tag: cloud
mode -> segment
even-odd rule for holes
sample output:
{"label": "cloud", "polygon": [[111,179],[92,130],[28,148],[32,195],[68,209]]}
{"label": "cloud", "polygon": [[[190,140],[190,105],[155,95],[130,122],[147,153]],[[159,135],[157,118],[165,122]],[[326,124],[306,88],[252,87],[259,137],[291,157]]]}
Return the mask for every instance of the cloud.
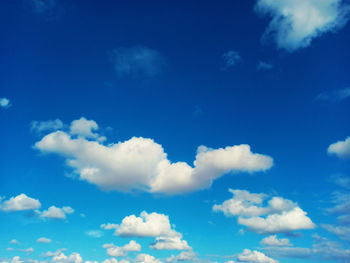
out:
{"label": "cloud", "polygon": [[336,226],[328,224],[322,224],[321,226],[329,232],[334,234],[341,238],[341,239],[345,240],[350,241],[350,227],[346,226]]}
{"label": "cloud", "polygon": [[100,227],[106,230],[108,230],[115,229],[119,227],[119,225],[110,223],[105,223],[107,224],[101,224],[101,225]]}
{"label": "cloud", "polygon": [[335,103],[340,102],[350,97],[350,88],[344,88],[346,89],[341,89],[328,92],[320,93],[316,98],[316,100],[321,101],[326,101],[333,102]]}
{"label": "cloud", "polygon": [[55,206],[52,206],[47,209],[48,210],[41,211],[37,211],[41,218],[46,219],[56,219],[58,220],[62,219],[62,220],[66,219],[66,215],[74,213],[74,209],[68,206],[60,208],[59,208]]}
{"label": "cloud", "polygon": [[197,261],[197,255],[192,251],[184,251],[179,254],[175,256],[176,255],[171,255],[170,257],[166,259],[166,262],[172,262],[170,263],[176,262],[180,262],[187,261],[192,262]]}
{"label": "cloud", "polygon": [[119,261],[118,260],[114,258],[109,258],[111,259],[107,259],[102,262],[103,263],[130,263],[130,261],[123,259]]}
{"label": "cloud", "polygon": [[241,57],[239,53],[238,52],[234,50],[230,50],[222,55],[222,57],[225,63],[226,67],[227,68],[231,67],[235,65],[239,62],[241,61]]}
{"label": "cloud", "polygon": [[40,237],[42,238],[38,238],[37,241],[39,243],[50,243],[53,241],[51,239],[44,237]]}
{"label": "cloud", "polygon": [[15,197],[12,197],[8,200],[1,202],[1,198],[0,201],[0,210],[8,212],[19,211],[32,210],[37,209],[41,207],[41,202],[40,204],[39,200],[35,199],[29,197],[23,193]]}
{"label": "cloud", "polygon": [[311,229],[315,227],[311,220],[306,215],[307,213],[302,210],[297,204],[287,199],[280,197],[274,197],[269,200],[266,206],[263,206],[263,202],[268,196],[264,194],[252,194],[245,190],[236,190],[228,189],[235,197],[225,201],[220,205],[214,205],[212,209],[216,212],[222,211],[227,216],[238,216],[238,223],[247,226],[249,230],[262,234],[287,233],[295,230],[306,229]]}
{"label": "cloud", "polygon": [[80,254],[75,252],[72,253],[68,256],[67,256],[62,252],[61,252],[56,255],[53,256],[51,260],[52,263],[82,263],[83,261],[83,260]]}
{"label": "cloud", "polygon": [[17,244],[17,245],[21,243],[17,240],[15,239],[13,239],[8,243],[13,244]]}
{"label": "cloud", "polygon": [[312,40],[328,32],[334,32],[342,28],[347,23],[349,16],[349,6],[346,1],[338,0],[325,0],[321,1],[309,0],[258,0],[254,10],[259,14],[271,17],[271,21],[268,26],[264,34],[263,39],[272,39],[276,42],[277,48],[292,52],[298,49],[307,47],[311,44]]}
{"label": "cloud", "polygon": [[97,134],[92,131],[97,131],[99,128],[96,122],[92,120],[87,120],[86,118],[82,117],[80,119],[72,121],[70,128],[70,134],[73,135],[77,135],[78,137],[94,139],[99,139],[97,140],[102,141],[106,138],[101,137]]}
{"label": "cloud", "polygon": [[4,97],[2,98],[0,98],[0,107],[3,108],[7,109],[8,108],[12,106],[12,104],[11,104],[9,99]]}
{"label": "cloud", "polygon": [[88,230],[90,231],[86,231],[86,234],[91,237],[98,238],[102,237],[103,236],[103,232],[99,230]]}
{"label": "cloud", "polygon": [[270,258],[261,252],[255,250],[253,251],[248,249],[244,249],[242,253],[240,253],[237,257],[240,262],[259,263],[277,263],[279,262],[275,260],[271,258]]}
{"label": "cloud", "polygon": [[164,237],[156,237],[155,242],[151,244],[150,248],[152,249],[159,250],[188,250],[192,249],[185,240],[182,240],[182,235],[180,234],[173,237],[166,236]]}
{"label": "cloud", "polygon": [[193,167],[185,162],[178,162],[172,163],[167,159],[167,155],[162,146],[151,139],[140,137],[134,137],[126,141],[105,146],[98,140],[88,140],[83,137],[73,138],[71,134],[61,131],[56,131],[45,136],[35,144],[34,148],[44,153],[55,153],[65,157],[69,166],[73,168],[76,173],[80,175],[80,179],[96,185],[105,190],[116,190],[125,192],[135,190],[141,190],[154,193],[180,194],[210,187],[214,180],[228,173],[235,173],[244,172],[251,173],[269,170],[273,165],[273,159],[268,156],[252,152],[249,145],[245,144],[216,149],[208,148],[204,146],[198,147]]}
{"label": "cloud", "polygon": [[63,122],[59,119],[54,119],[56,120],[40,121],[32,121],[31,126],[31,130],[40,134],[40,133],[48,131],[54,131],[65,128]]}
{"label": "cloud", "polygon": [[278,239],[276,235],[271,235],[261,240],[263,241],[259,242],[263,245],[268,246],[292,246],[292,245],[289,240],[290,239],[284,238]]}
{"label": "cloud", "polygon": [[121,257],[126,256],[128,252],[133,251],[141,251],[141,245],[136,242],[133,240],[132,239],[129,243],[121,247],[117,246],[116,246],[113,244],[105,244],[104,243],[103,248],[107,249],[107,254],[110,256],[117,257]]}
{"label": "cloud", "polygon": [[163,69],[166,64],[165,59],[158,51],[142,46],[129,47],[131,48],[120,47],[116,48],[110,52],[110,56],[112,61],[114,65],[114,69],[119,76],[142,76],[151,77],[156,75],[160,73]]}
{"label": "cloud", "polygon": [[136,258],[134,262],[137,263],[160,263],[162,262],[158,259],[157,259],[153,256],[146,254],[139,254]]}
{"label": "cloud", "polygon": [[270,70],[274,68],[274,65],[263,61],[259,61],[257,65],[257,70]]}
{"label": "cloud", "polygon": [[330,145],[327,150],[329,155],[335,155],[339,157],[340,158],[350,158],[350,137],[348,137],[343,141],[339,141]]}
{"label": "cloud", "polygon": [[28,3],[34,11],[35,12],[40,14],[42,13],[46,13],[57,7],[57,5],[56,0],[27,0]]}

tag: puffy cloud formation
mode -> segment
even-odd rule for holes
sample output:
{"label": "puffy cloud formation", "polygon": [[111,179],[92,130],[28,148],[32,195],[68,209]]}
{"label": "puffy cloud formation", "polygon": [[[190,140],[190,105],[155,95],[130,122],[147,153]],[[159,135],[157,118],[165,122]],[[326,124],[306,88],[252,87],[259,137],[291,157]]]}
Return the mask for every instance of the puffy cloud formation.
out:
{"label": "puffy cloud formation", "polygon": [[102,262],[103,263],[130,263],[130,261],[123,259],[119,261],[118,260],[114,258],[109,258],[111,259],[107,259]]}
{"label": "puffy cloud formation", "polygon": [[279,262],[267,256],[261,252],[257,251],[256,250],[252,251],[248,249],[244,249],[242,253],[237,256],[237,257],[240,262],[259,263],[277,263]]}
{"label": "puffy cloud formation", "polygon": [[272,19],[262,38],[273,38],[278,48],[292,52],[298,49],[308,47],[313,39],[327,32],[333,32],[343,27],[348,20],[349,6],[346,1],[340,0],[324,0],[320,1],[314,0],[258,0],[254,10],[259,14],[271,16]]}
{"label": "puffy cloud formation", "polygon": [[94,133],[95,130],[96,132],[99,128],[96,122],[92,120],[87,120],[86,118],[82,117],[80,119],[72,121],[71,125],[70,126],[70,134],[73,135],[77,135],[78,137],[94,139],[99,139],[97,140],[101,141],[105,140],[105,137],[101,137],[96,133]]}
{"label": "puffy cloud formation", "polygon": [[151,244],[150,248],[158,250],[190,250],[191,248],[185,240],[182,240],[182,235],[180,234],[176,235],[178,236],[170,237],[156,237],[155,242],[152,244]]}
{"label": "puffy cloud formation", "polygon": [[348,137],[343,141],[339,141],[330,145],[328,148],[328,154],[337,156],[340,158],[350,158],[350,137]]}
{"label": "puffy cloud formation", "polygon": [[192,262],[197,260],[197,255],[192,251],[184,251],[179,254],[175,256],[176,255],[171,255],[170,257],[166,259],[166,262],[172,262],[170,263],[179,262],[187,261]]}
{"label": "puffy cloud formation", "polygon": [[50,243],[53,241],[51,239],[44,237],[40,237],[42,238],[38,238],[37,241],[39,243]]}
{"label": "puffy cloud formation", "polygon": [[2,210],[8,212],[18,211],[31,210],[37,209],[41,207],[41,202],[40,204],[39,200],[28,197],[26,194],[23,193],[15,197],[12,197],[8,200],[1,202],[1,198],[0,201],[0,210]]}
{"label": "puffy cloud formation", "polygon": [[83,261],[83,260],[80,254],[74,252],[67,256],[62,252],[60,252],[52,257],[51,260],[52,263],[82,263]]}
{"label": "puffy cloud formation", "polygon": [[316,98],[316,100],[323,101],[335,102],[339,102],[344,100],[350,97],[350,88],[344,88],[346,89],[333,90],[335,91],[328,92],[324,92],[319,94]]}
{"label": "puffy cloud formation", "polygon": [[263,202],[268,196],[264,194],[252,194],[245,190],[236,190],[228,189],[235,197],[225,201],[220,205],[214,205],[213,210],[217,212],[219,211],[223,212],[226,216],[238,216],[238,223],[247,226],[249,230],[263,234],[283,233],[301,229],[311,229],[315,227],[311,220],[306,215],[307,213],[302,210],[297,204],[289,200],[279,197],[273,197],[268,201],[266,206],[263,206]]}
{"label": "puffy cloud formation", "polygon": [[52,206],[47,209],[48,210],[41,211],[37,211],[41,218],[46,219],[44,218],[53,219],[66,219],[66,215],[74,213],[74,209],[70,208],[72,207],[67,206],[60,208],[59,208],[55,206]]}
{"label": "puffy cloud formation", "polygon": [[[54,153],[67,157],[67,163],[76,173],[80,175],[80,179],[85,180],[106,190],[130,191],[135,190],[142,190],[155,193],[177,194],[210,187],[213,181],[227,173],[247,172],[251,173],[269,170],[273,164],[273,159],[268,156],[251,152],[250,145],[239,145],[216,149],[211,149],[201,145],[198,149],[193,168],[185,162],[178,162],[172,163],[167,159],[167,155],[162,146],[151,139],[139,137],[134,137],[126,141],[105,146],[98,141],[100,137],[95,140],[89,136],[90,140],[85,137],[89,134],[80,132],[73,132],[79,137],[73,138],[72,129],[70,134],[63,131],[58,131],[50,133],[37,142],[34,147],[44,153]],[[90,123],[90,131],[95,126]]]}
{"label": "puffy cloud formation", "polygon": [[146,254],[139,254],[136,258],[134,262],[137,263],[160,263],[162,262],[158,259],[157,259],[153,256]]}
{"label": "puffy cloud formation", "polygon": [[5,108],[5,109],[10,107],[11,105],[10,100],[8,98],[2,97],[4,98],[0,98],[0,106],[1,108]]}
{"label": "puffy cloud formation", "polygon": [[13,239],[8,243],[13,244],[20,244],[20,242],[18,240],[14,239]]}
{"label": "puffy cloud formation", "polygon": [[160,73],[163,69],[166,64],[165,59],[158,51],[142,46],[138,46],[134,47],[128,48],[123,47],[115,48],[110,54],[111,59],[114,65],[114,69],[119,76],[142,76],[151,77],[156,75]]}
{"label": "puffy cloud formation", "polygon": [[63,122],[59,119],[54,119],[56,120],[40,121],[32,121],[31,126],[31,130],[40,134],[40,133],[48,131],[54,131],[65,128]]}
{"label": "puffy cloud formation", "polygon": [[279,239],[278,240],[277,235],[272,235],[267,237],[263,239],[262,239],[261,243],[262,245],[271,246],[292,246],[292,245],[289,240],[290,239],[284,238]]}
{"label": "puffy cloud formation", "polygon": [[139,251],[141,250],[141,246],[136,242],[132,240],[129,243],[121,247],[117,246],[116,246],[113,244],[105,244],[104,243],[103,248],[107,249],[107,253],[109,256],[118,257],[126,256],[128,252],[133,251]]}

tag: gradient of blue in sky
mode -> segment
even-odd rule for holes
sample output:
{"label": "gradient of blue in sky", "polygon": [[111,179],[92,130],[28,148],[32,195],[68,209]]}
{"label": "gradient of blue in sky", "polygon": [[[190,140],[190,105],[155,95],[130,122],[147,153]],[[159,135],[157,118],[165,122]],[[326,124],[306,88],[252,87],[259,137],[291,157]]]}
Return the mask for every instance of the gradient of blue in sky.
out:
{"label": "gradient of blue in sky", "polygon": [[0,5],[0,114],[1,118],[0,183],[0,262],[20,263],[25,262],[78,263],[92,261],[107,263],[148,262],[242,262],[261,263],[290,262],[350,262],[350,121],[350,52],[349,1],[339,0],[173,1],[4,0]]}

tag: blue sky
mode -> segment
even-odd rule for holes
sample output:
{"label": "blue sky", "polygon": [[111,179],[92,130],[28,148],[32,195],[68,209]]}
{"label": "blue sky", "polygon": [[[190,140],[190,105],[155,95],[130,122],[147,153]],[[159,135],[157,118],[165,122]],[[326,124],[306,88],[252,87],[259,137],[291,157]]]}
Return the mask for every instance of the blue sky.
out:
{"label": "blue sky", "polygon": [[221,263],[244,262],[258,263],[295,262],[350,262],[350,76],[350,29],[349,25],[350,3],[344,0],[162,1],[5,0],[0,3],[0,114],[1,118],[0,179],[0,263],[105,263],[216,262]]}

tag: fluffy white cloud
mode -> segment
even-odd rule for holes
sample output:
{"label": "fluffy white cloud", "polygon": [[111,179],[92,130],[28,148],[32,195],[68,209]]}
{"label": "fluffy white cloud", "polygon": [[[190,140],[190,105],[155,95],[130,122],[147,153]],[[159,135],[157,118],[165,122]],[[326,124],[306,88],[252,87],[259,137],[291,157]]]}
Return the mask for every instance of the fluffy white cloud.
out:
{"label": "fluffy white cloud", "polygon": [[272,19],[264,34],[264,38],[273,38],[276,43],[278,48],[286,50],[290,52],[309,46],[312,40],[313,39],[327,32],[333,32],[339,29],[345,25],[348,19],[349,10],[349,5],[344,0],[324,0],[320,1],[314,0],[258,0],[255,9],[257,13],[270,16]]}
{"label": "fluffy white cloud", "polygon": [[5,108],[5,109],[10,107],[11,105],[10,100],[8,98],[2,97],[4,98],[0,98],[0,107]]}
{"label": "fluffy white cloud", "polygon": [[14,239],[13,239],[8,243],[13,244],[20,244],[20,242],[18,240]]}
{"label": "fluffy white cloud", "polygon": [[240,262],[259,263],[277,263],[279,262],[267,256],[261,252],[255,250],[253,251],[248,249],[244,249],[242,253],[237,256],[237,257]]}
{"label": "fluffy white cloud", "polygon": [[153,256],[146,254],[139,254],[136,258],[134,262],[137,263],[161,263],[163,262],[158,259],[157,259]]}
{"label": "fluffy white cloud", "polygon": [[106,190],[117,190],[121,191],[142,190],[150,192],[171,194],[182,193],[210,187],[212,181],[228,173],[246,172],[250,173],[269,170],[273,164],[273,159],[268,156],[251,152],[249,145],[230,146],[214,150],[203,146],[198,148],[193,167],[184,162],[178,162],[172,163],[167,159],[167,155],[161,145],[150,139],[139,137],[134,137],[129,140],[106,146],[95,140],[88,140],[82,137],[72,138],[71,134],[61,131],[57,131],[47,135],[33,146],[42,152],[59,154],[67,158],[67,163],[80,175],[80,179],[85,180]]}
{"label": "fluffy white cloud", "polygon": [[121,247],[117,246],[116,246],[113,244],[105,244],[104,243],[103,248],[107,249],[107,253],[109,256],[118,257],[126,256],[128,252],[133,251],[140,251],[141,249],[141,245],[136,242],[132,240],[129,243]]}
{"label": "fluffy white cloud", "polygon": [[64,127],[64,125],[62,121],[58,119],[54,119],[56,120],[40,121],[33,121],[31,124],[31,130],[40,134],[40,133],[48,131],[54,131],[65,128]]}
{"label": "fluffy white cloud", "polygon": [[152,244],[151,244],[150,248],[158,250],[190,250],[191,248],[185,240],[182,240],[182,235],[180,234],[177,235],[172,237],[166,236],[168,237],[156,237],[155,242]]}
{"label": "fluffy white cloud", "polygon": [[80,254],[75,252],[67,256],[62,252],[61,252],[58,254],[53,256],[51,260],[52,263],[82,263],[83,261],[83,260]]}
{"label": "fluffy white cloud", "polygon": [[263,241],[259,242],[263,245],[272,246],[292,246],[292,245],[289,240],[290,239],[284,238],[278,239],[276,235],[271,235],[261,240]]}
{"label": "fluffy white cloud", "polygon": [[311,220],[306,215],[307,213],[302,210],[297,204],[289,200],[279,197],[273,197],[268,201],[266,206],[263,206],[263,202],[268,196],[264,194],[252,194],[244,190],[229,190],[235,197],[225,201],[220,205],[214,205],[213,210],[217,212],[222,211],[227,216],[238,216],[238,223],[247,226],[249,230],[259,233],[266,234],[271,233],[282,233],[302,229],[311,229],[315,227]]}
{"label": "fluffy white cloud", "polygon": [[38,238],[37,241],[39,243],[50,243],[53,241],[51,239],[44,237],[40,237],[42,238]]}
{"label": "fluffy white cloud", "polygon": [[31,198],[26,195],[22,193],[22,194],[19,195],[15,197],[12,197],[8,200],[1,202],[1,198],[0,201],[0,210],[11,212],[13,211],[17,211],[32,210],[37,209],[41,207],[41,203],[36,199]]}
{"label": "fluffy white cloud", "polygon": [[117,224],[107,223],[105,224],[101,224],[101,225],[100,227],[106,230],[109,230],[118,228],[120,226]]}
{"label": "fluffy white cloud", "polygon": [[52,206],[47,209],[48,210],[41,211],[37,211],[41,218],[56,219],[66,219],[66,215],[69,214],[73,213],[74,211],[71,207],[67,206],[65,207],[59,208],[55,206]]}
{"label": "fluffy white cloud", "polygon": [[95,139],[99,138],[99,136],[96,132],[95,134],[94,131],[97,131],[99,128],[96,122],[92,120],[87,120],[86,118],[82,117],[80,119],[72,121],[70,128],[70,134],[72,135],[76,135],[80,137],[87,138]]}
{"label": "fluffy white cloud", "polygon": [[350,158],[350,137],[348,137],[343,141],[339,141],[330,145],[328,148],[328,154],[335,155],[341,158]]}
{"label": "fluffy white cloud", "polygon": [[118,260],[114,258],[109,258],[111,259],[107,259],[102,262],[103,263],[130,263],[130,261],[123,259],[119,261]]}
{"label": "fluffy white cloud", "polygon": [[176,255],[171,255],[170,257],[166,259],[166,262],[172,262],[170,263],[176,262],[180,262],[187,261],[192,262],[197,260],[197,255],[192,251],[184,251],[179,254],[175,256]]}

